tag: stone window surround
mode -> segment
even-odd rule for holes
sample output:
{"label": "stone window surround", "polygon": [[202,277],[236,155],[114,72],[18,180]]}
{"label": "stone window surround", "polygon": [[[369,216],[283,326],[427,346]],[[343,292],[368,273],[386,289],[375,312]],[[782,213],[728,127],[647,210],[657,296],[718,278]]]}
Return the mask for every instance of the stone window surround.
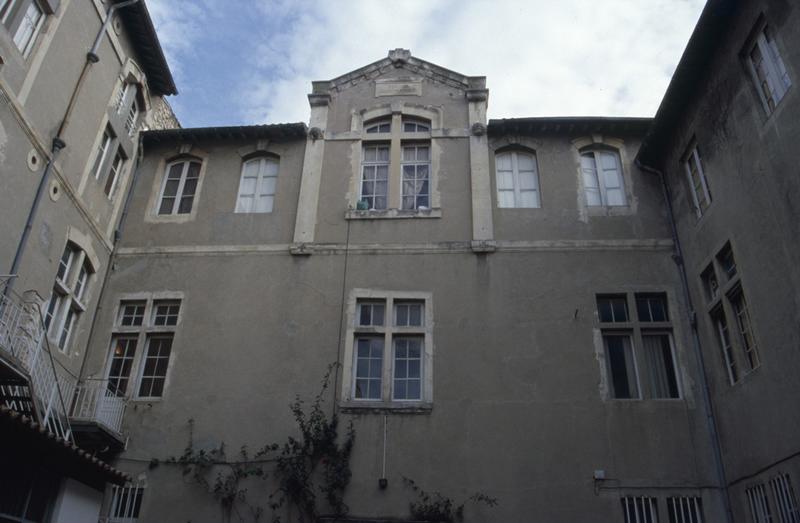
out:
{"label": "stone window surround", "polygon": [[[593,134],[588,136],[580,137],[572,140],[574,160],[576,165],[577,189],[577,204],[579,213],[583,219],[596,216],[620,216],[635,215],[638,207],[638,200],[634,197],[633,162],[628,158],[624,140],[600,134]],[[626,204],[619,206],[589,206],[587,203],[581,165],[581,154],[587,150],[597,146],[613,149],[618,153],[620,161],[625,192]]]}
{"label": "stone window surround", "polygon": [[[347,197],[349,208],[345,215],[345,219],[437,218],[442,217],[441,197],[438,187],[441,151],[439,140],[443,117],[441,108],[401,102],[395,102],[390,104],[383,104],[352,113],[350,136],[353,140],[351,156],[353,160],[349,192]],[[365,141],[390,142],[397,147],[390,148],[390,163],[388,201],[388,208],[384,210],[356,210],[358,199],[360,192],[363,146]],[[401,210],[401,194],[402,184],[401,165],[402,143],[414,141],[430,143],[430,209],[418,210]],[[430,121],[430,132],[402,132],[402,121],[404,117]],[[392,129],[390,133],[366,133],[364,123],[387,117],[392,118]]]}
{"label": "stone window surround", "polygon": [[[511,138],[505,137],[490,144],[491,156],[490,161],[493,207],[497,210],[505,212],[505,211],[518,212],[522,210],[528,211],[541,209],[544,205],[544,199],[542,193],[541,173],[539,163],[537,148],[541,147],[541,142],[532,138],[518,137]],[[539,205],[535,207],[500,207],[498,198],[497,185],[497,156],[502,154],[513,152],[522,153],[532,156],[536,170],[537,189],[539,201]]]}
{"label": "stone window surround", "polygon": [[[675,313],[681,309],[673,293],[668,291],[666,286],[642,286],[638,285],[599,289],[591,294],[593,317],[593,346],[600,373],[599,389],[602,400],[608,403],[679,403],[684,401],[693,402],[693,389],[685,384],[690,382],[684,362],[688,360],[682,348],[686,339],[681,320]],[[603,335],[627,332],[631,334],[634,357],[635,359],[644,347],[639,343],[641,333],[649,331],[655,334],[669,334],[672,345],[673,361],[679,394],[679,398],[653,398],[646,394],[646,383],[642,378],[643,363],[637,362],[639,381],[639,398],[613,398],[611,379],[607,370],[605,345]],[[666,299],[669,321],[654,323],[639,321],[636,308],[636,296],[643,294],[666,294]],[[597,311],[596,296],[610,296],[613,295],[624,295],[627,300],[629,321],[624,323],[600,322]]]}
{"label": "stone window surround", "polygon": [[[145,223],[184,223],[196,220],[205,179],[209,156],[208,152],[196,148],[189,144],[182,144],[170,154],[163,155],[155,170],[156,174],[152,184],[144,219]],[[158,215],[158,209],[160,204],[161,196],[167,174],[167,168],[170,164],[182,159],[193,159],[200,162],[201,166],[198,177],[198,182],[195,192],[191,212],[184,214]]]}
{"label": "stone window surround", "polygon": [[[373,411],[380,412],[429,413],[433,405],[433,354],[434,350],[433,337],[434,322],[433,317],[433,296],[431,292],[413,291],[396,291],[355,288],[350,291],[346,306],[347,329],[343,340],[344,346],[342,365],[342,375],[340,397],[340,406],[345,410],[356,412]],[[356,323],[357,300],[384,300],[386,304],[384,321],[387,338],[399,333],[393,325],[393,309],[389,302],[409,300],[424,301],[424,340],[422,370],[422,399],[418,401],[393,401],[390,396],[378,401],[354,399],[354,379]],[[390,381],[383,385],[391,390],[392,375],[388,372],[392,369],[394,354],[392,343],[384,344],[383,367],[383,378]]]}
{"label": "stone window surround", "polygon": [[[760,116],[765,122],[770,120],[777,114],[781,113],[786,105],[792,105],[783,103],[784,99],[792,95],[796,89],[791,89],[792,85],[787,86],[782,96],[773,109],[769,108],[764,94],[761,89],[757,75],[753,66],[750,54],[754,47],[758,46],[759,36],[763,35],[764,29],[769,26],[774,29],[775,25],[768,22],[765,16],[761,14],[756,21],[739,54],[742,64],[746,71],[751,87],[750,91],[762,109]],[[781,58],[788,56],[782,40],[777,38],[773,29],[772,34],[774,43]],[[791,61],[783,61],[784,66],[789,75],[790,80],[796,75]]]}
{"label": "stone window surround", "polygon": [[[69,271],[63,281],[55,278],[53,294],[57,292],[66,301],[56,313],[59,317],[55,316],[46,333],[51,346],[56,347],[63,354],[70,356],[69,347],[70,341],[75,339],[79,317],[74,317],[67,345],[63,348],[58,347],[60,334],[66,314],[66,308],[71,307],[80,313],[85,312],[86,308],[93,298],[92,286],[100,266],[100,261],[93,247],[90,237],[73,227],[69,226],[63,248],[59,251],[58,260],[60,261],[63,252],[67,245],[72,245],[76,253],[70,265]],[[72,295],[80,269],[84,264],[88,264],[89,272],[83,285],[81,300],[77,300]],[[47,300],[42,306],[43,319],[51,300]],[[77,350],[73,355],[77,356],[80,354]]]}
{"label": "stone window surround", "polygon": [[[106,353],[101,375],[103,379],[107,379],[111,366],[115,338],[119,335],[133,335],[137,336],[136,345],[136,350],[132,364],[128,387],[125,395],[129,401],[145,403],[153,403],[163,401],[169,388],[172,374],[172,369],[179,355],[178,342],[180,335],[182,322],[185,315],[186,301],[183,291],[156,291],[148,292],[122,293],[114,297],[113,305],[112,327],[110,330]],[[138,397],[140,381],[148,347],[148,337],[156,334],[172,334],[172,341],[169,360],[161,396],[157,397]],[[180,302],[180,307],[176,325],[172,326],[156,326],[152,324],[152,320],[154,312],[154,303],[160,301],[175,301]],[[142,326],[121,326],[120,321],[120,309],[122,302],[138,301],[146,302]]]}
{"label": "stone window surround", "polygon": [[[752,302],[748,300],[748,295],[743,291],[740,260],[733,240],[726,239],[713,247],[710,255],[706,257],[695,271],[702,301],[706,308],[709,332],[713,341],[714,353],[719,360],[718,368],[723,368],[726,383],[732,387],[742,383],[752,376],[756,375],[763,364],[762,346],[759,340],[758,329],[753,314]],[[755,348],[755,355],[758,360],[758,366],[747,369],[745,356],[733,301],[739,295],[743,295],[747,307],[751,332]],[[735,381],[729,369],[729,364],[720,345],[720,337],[716,319],[720,312],[724,313],[724,317],[738,375]],[[738,270],[732,278],[726,277],[719,261],[719,256],[726,247],[730,248]],[[705,278],[710,268],[718,286],[715,296],[711,297],[707,295]]]}

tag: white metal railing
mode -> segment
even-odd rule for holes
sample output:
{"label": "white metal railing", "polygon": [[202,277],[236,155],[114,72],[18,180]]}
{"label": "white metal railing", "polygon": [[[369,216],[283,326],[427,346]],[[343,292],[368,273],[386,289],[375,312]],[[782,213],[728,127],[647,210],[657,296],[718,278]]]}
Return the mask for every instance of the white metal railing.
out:
{"label": "white metal railing", "polygon": [[24,299],[11,291],[0,289],[0,357],[8,357],[28,375],[30,392],[38,415],[38,421],[49,428],[53,433],[71,442],[72,436],[67,414],[66,403],[72,396],[76,381],[64,368],[56,364],[46,346],[46,336],[38,304]]}
{"label": "white metal railing", "polygon": [[88,379],[76,386],[70,416],[73,420],[92,421],[102,425],[119,435],[121,431],[122,422],[127,403],[125,398],[117,395],[109,389],[108,380]]}

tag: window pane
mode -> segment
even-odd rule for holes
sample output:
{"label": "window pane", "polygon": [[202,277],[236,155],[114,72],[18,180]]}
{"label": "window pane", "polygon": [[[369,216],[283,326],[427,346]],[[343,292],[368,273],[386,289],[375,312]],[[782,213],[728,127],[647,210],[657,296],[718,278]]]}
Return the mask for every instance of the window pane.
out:
{"label": "window pane", "polygon": [[355,385],[355,398],[360,399],[372,399],[381,400],[381,394],[383,343],[383,338],[374,337],[370,338],[357,338],[356,343],[357,347]]}
{"label": "window pane", "polygon": [[148,339],[147,348],[142,374],[138,396],[143,397],[158,397],[162,396],[168,364],[171,352],[172,340],[172,336],[158,335],[160,336]]}
{"label": "window pane", "polygon": [[421,353],[422,339],[418,338],[396,337],[394,341],[395,347],[395,356],[394,360],[395,374],[393,385],[393,397],[397,400],[418,400],[421,398],[420,393],[420,385]]}
{"label": "window pane", "polygon": [[639,397],[630,337],[626,335],[603,335],[606,352],[607,366],[611,388],[611,397],[621,399],[637,398]]}
{"label": "window pane", "polygon": [[665,294],[637,294],[636,297],[637,312],[639,321],[644,322],[664,322],[669,321]]}
{"label": "window pane", "polygon": [[657,335],[642,335],[644,357],[649,376],[650,392],[652,398],[679,398],[679,393],[675,367],[669,335],[661,334]]}
{"label": "window pane", "polygon": [[628,317],[627,300],[625,296],[597,296],[598,313],[600,322],[625,322],[629,321]]}

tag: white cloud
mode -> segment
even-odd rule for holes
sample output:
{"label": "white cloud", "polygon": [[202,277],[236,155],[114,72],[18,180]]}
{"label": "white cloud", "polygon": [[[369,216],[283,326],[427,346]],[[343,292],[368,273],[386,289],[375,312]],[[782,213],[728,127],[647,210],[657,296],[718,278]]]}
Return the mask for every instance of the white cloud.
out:
{"label": "white cloud", "polygon": [[[495,118],[552,115],[653,115],[701,10],[704,0],[605,0],[601,2],[589,0],[494,0],[416,0],[383,2],[368,0],[295,2],[291,0],[252,0],[269,28],[254,34],[247,65],[241,64],[238,81],[244,94],[228,101],[236,120],[250,123],[307,121],[309,111],[306,96],[313,80],[327,80],[385,57],[388,50],[398,47],[409,48],[415,56],[467,75],[485,75],[490,92],[489,116]],[[180,11],[200,8],[181,0],[149,0],[154,17],[159,20],[158,31],[173,67],[180,63],[181,53],[190,53],[203,32]],[[227,0],[212,5],[212,0],[203,0],[203,9],[219,9],[222,4],[234,8]]]}

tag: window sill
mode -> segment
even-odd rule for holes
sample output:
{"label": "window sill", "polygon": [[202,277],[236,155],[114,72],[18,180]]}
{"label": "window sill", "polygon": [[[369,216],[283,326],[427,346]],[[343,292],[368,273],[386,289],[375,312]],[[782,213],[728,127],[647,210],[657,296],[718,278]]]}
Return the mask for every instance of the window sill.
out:
{"label": "window sill", "polygon": [[406,210],[398,209],[376,210],[356,210],[350,209],[345,214],[345,219],[351,220],[366,219],[397,219],[420,218],[442,218],[442,212],[440,208],[434,208],[423,210]]}
{"label": "window sill", "polygon": [[339,404],[341,412],[345,413],[360,414],[366,414],[370,413],[377,414],[386,414],[390,413],[397,414],[430,414],[433,408],[433,404],[429,402],[393,402],[343,401]]}

